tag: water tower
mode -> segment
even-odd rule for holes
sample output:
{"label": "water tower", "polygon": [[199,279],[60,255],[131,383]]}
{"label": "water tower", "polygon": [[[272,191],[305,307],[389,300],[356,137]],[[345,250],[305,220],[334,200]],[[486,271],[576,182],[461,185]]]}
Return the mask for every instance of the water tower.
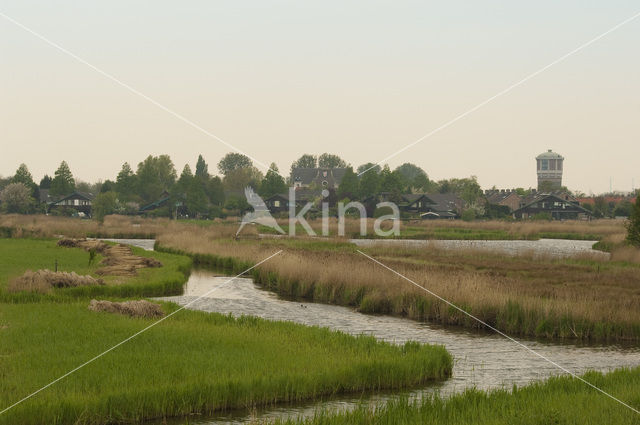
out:
{"label": "water tower", "polygon": [[548,151],[541,154],[536,157],[537,165],[538,190],[551,189],[560,189],[562,185],[563,162],[565,158],[549,149]]}

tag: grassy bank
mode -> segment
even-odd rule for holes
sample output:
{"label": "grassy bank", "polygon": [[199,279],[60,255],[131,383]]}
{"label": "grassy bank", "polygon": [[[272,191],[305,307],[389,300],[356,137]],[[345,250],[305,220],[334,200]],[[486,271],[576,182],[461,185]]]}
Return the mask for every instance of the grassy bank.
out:
{"label": "grassy bank", "polygon": [[[300,425],[366,424],[447,425],[511,425],[576,424],[599,425],[605,424],[630,425],[639,423],[639,415],[583,383],[570,377],[557,377],[521,388],[514,388],[512,392],[502,391],[487,392],[476,390],[469,390],[446,399],[435,397],[420,401],[396,400],[374,408],[363,406],[351,412],[318,412],[314,418],[303,420],[276,421],[275,424]],[[585,374],[583,378],[612,395],[626,402],[636,409],[640,409],[640,367],[630,370],[617,370],[605,375],[593,372]]]}
{"label": "grassy bank", "polygon": [[[89,253],[79,248],[58,247],[56,239],[13,239],[0,239],[0,301],[9,302],[29,302],[46,300],[55,301],[71,300],[80,297],[110,296],[115,297],[144,297],[180,294],[188,276],[191,265],[189,257],[150,252],[137,248],[131,248],[136,255],[155,258],[162,263],[164,267],[139,269],[135,277],[98,276],[94,273],[100,266],[102,258],[99,254],[90,265],[89,260]],[[41,269],[55,270],[56,262],[59,271],[74,272],[83,275],[89,275],[103,279],[107,285],[101,286],[85,286],[55,289],[46,294],[20,292],[16,293],[8,293],[6,289],[9,280],[18,276],[28,269],[34,271]]]}
{"label": "grassy bank", "polygon": [[[246,317],[241,318],[184,310],[0,416],[0,424],[103,424],[139,422],[148,419],[219,411],[310,399],[340,393],[409,387],[449,377],[453,360],[444,348],[410,343],[399,347],[367,337],[355,337],[323,329]],[[136,276],[101,276],[107,285],[99,286],[51,289],[49,293],[7,292],[7,283],[28,269],[54,268],[57,260],[59,270],[95,276],[101,256],[89,265],[89,253],[79,248],[59,248],[55,239],[0,239],[0,405],[1,410],[153,323],[152,319],[137,318],[88,310],[89,299],[97,296],[114,299],[180,293],[191,264],[189,257],[134,249],[136,255],[151,256],[163,263],[161,268],[139,269]],[[162,308],[167,314],[178,308],[174,303],[163,303]]]}
{"label": "grassy bank", "polygon": [[[532,256],[507,257],[482,251],[463,250],[449,251],[435,248],[407,249],[382,247],[365,249],[367,253],[495,327],[514,335],[562,339],[579,339],[597,341],[640,340],[640,265],[626,262],[609,262],[586,257],[570,259],[536,258]],[[255,281],[284,297],[351,306],[367,313],[392,314],[430,322],[476,328],[482,325],[373,263],[358,253],[353,245],[337,240],[296,239],[243,240],[237,241],[220,239],[203,232],[183,233],[165,234],[159,238],[160,249],[190,255],[197,264],[217,268],[230,273],[238,273],[266,257],[279,248],[285,252],[252,272]]]}
{"label": "grassy bank", "polygon": [[[247,317],[235,319],[228,316],[185,310],[1,416],[0,424],[98,424],[131,422],[160,417],[186,415],[193,412],[210,413],[214,411],[309,399],[329,394],[412,386],[449,376],[452,365],[451,357],[444,348],[414,344],[399,346],[379,342],[371,337],[354,337],[324,329]],[[0,407],[7,406],[150,324],[149,320],[88,311],[86,301],[68,304],[37,303],[22,305],[3,304],[0,313],[0,358]],[[178,307],[168,302],[164,307],[167,312]]]}

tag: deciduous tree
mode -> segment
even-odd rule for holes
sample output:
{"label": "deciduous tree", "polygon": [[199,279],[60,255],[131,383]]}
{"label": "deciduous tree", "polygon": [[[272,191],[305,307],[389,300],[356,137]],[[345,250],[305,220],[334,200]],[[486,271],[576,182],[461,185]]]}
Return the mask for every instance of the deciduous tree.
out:
{"label": "deciduous tree", "polygon": [[116,192],[109,191],[107,192],[99,193],[93,201],[92,206],[92,212],[93,216],[101,225],[104,221],[104,216],[115,213],[118,207],[118,201]]}
{"label": "deciduous tree", "polygon": [[357,169],[357,175],[361,177],[365,174],[361,173],[370,173],[368,172],[380,173],[382,169],[380,166],[374,163],[369,162],[359,166]]}
{"label": "deciduous tree", "polygon": [[357,199],[359,191],[359,180],[357,176],[352,167],[348,167],[344,175],[338,188],[338,198],[343,199],[347,198],[348,199],[353,200]]}
{"label": "deciduous tree", "polygon": [[318,161],[318,168],[347,168],[347,163],[341,158],[338,155],[326,153],[324,153],[319,156]]}
{"label": "deciduous tree", "polygon": [[291,173],[296,168],[317,168],[318,163],[317,158],[315,155],[308,154],[304,154],[291,164]]}
{"label": "deciduous tree", "polygon": [[155,157],[150,155],[142,162],[138,164],[137,177],[137,192],[142,199],[146,202],[152,202],[159,198],[164,191],[169,191],[175,182],[177,174],[173,163],[168,155],[162,155]]}
{"label": "deciduous tree", "polygon": [[0,200],[2,203],[2,209],[8,213],[18,213],[23,214],[31,212],[34,200],[31,196],[31,189],[23,183],[9,183],[0,193]]}
{"label": "deciduous tree", "polygon": [[221,174],[225,176],[230,173],[236,170],[245,168],[249,168],[253,167],[253,163],[251,159],[245,155],[238,153],[232,152],[227,154],[220,160],[218,164],[218,168]]}

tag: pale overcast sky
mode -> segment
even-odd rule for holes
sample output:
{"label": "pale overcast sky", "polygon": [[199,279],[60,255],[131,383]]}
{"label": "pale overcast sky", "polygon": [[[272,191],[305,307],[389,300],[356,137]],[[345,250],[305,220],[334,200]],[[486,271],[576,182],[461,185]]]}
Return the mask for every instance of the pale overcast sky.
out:
{"label": "pale overcast sky", "polygon": [[[355,166],[382,159],[640,11],[639,1],[363,1],[121,1],[57,1],[3,0],[0,4],[1,11],[263,162],[276,162],[283,172],[303,153],[335,152]],[[566,157],[563,183],[571,189],[597,193],[609,190],[610,178],[614,190],[631,190],[632,180],[640,187],[640,17],[388,162],[393,167],[408,161],[423,167],[432,179],[477,175],[482,187],[536,187],[535,156],[550,148]],[[178,171],[202,152],[212,172],[228,148],[0,17],[0,176],[12,175],[20,163],[26,162],[36,179],[54,172],[61,160],[67,160],[77,178],[87,181],[114,178],[125,160],[135,166],[149,154],[170,154]]]}

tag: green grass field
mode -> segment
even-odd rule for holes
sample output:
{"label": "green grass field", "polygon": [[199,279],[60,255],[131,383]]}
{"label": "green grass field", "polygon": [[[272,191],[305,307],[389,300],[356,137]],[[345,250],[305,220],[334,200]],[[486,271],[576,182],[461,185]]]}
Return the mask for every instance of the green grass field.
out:
{"label": "green grass field", "polygon": [[[324,329],[247,317],[236,319],[222,315],[184,310],[10,411],[0,417],[0,424],[91,424],[128,422],[157,417],[185,415],[192,412],[206,412],[314,398],[322,395],[388,388],[401,388],[448,377],[453,361],[444,348],[412,344],[402,347],[380,342],[371,337],[354,337]],[[0,377],[0,406],[4,408],[147,326],[153,321],[88,311],[86,301],[69,304],[56,303],[4,304],[0,312]],[[177,308],[172,304],[164,304],[167,311]]]}
{"label": "green grass field", "polygon": [[[382,389],[404,388],[448,377],[452,369],[452,358],[443,347],[414,344],[397,346],[377,341],[370,337],[355,337],[337,332],[289,323],[267,321],[250,317],[234,318],[217,314],[183,310],[161,323],[0,416],[0,424],[88,424],[129,423],[148,419],[268,405],[279,402],[311,399],[326,395]],[[184,282],[191,263],[187,257],[163,253],[136,251],[138,255],[150,255],[163,262],[164,267],[141,270],[138,276],[104,287],[98,295],[87,288],[56,289],[50,294],[7,293],[4,289],[10,278],[20,275],[27,269],[50,268],[57,257],[60,270],[93,273],[98,265],[88,265],[89,254],[81,249],[57,247],[54,240],[0,239],[0,411],[151,324],[154,320],[88,311],[90,297],[121,299],[148,293],[160,295],[171,293]],[[174,303],[162,303],[167,314],[178,308]]]}
{"label": "green grass field", "polygon": [[[490,392],[470,390],[447,399],[436,397],[415,402],[404,399],[398,399],[372,409],[364,405],[354,411],[344,413],[318,412],[314,418],[303,420],[277,421],[276,424],[301,425],[373,424],[382,425],[512,425],[562,425],[566,424],[585,425],[631,425],[640,423],[640,415],[574,378],[564,376],[515,389],[511,392],[502,390]],[[635,408],[640,410],[640,367],[630,370],[617,370],[605,375],[593,371],[582,376],[586,380]]]}
{"label": "green grass field", "polygon": [[[139,248],[132,248],[136,255],[148,257],[152,256],[162,262],[163,267],[140,269],[135,277],[124,278],[115,276],[95,276],[96,271],[102,258],[99,253],[93,263],[89,265],[89,253],[79,248],[58,247],[56,239],[0,239],[0,301],[20,302],[48,300],[55,301],[66,301],[82,297],[108,296],[113,297],[144,297],[180,294],[189,274],[191,260],[184,256],[145,251]],[[102,278],[107,284],[103,286],[80,287],[57,289],[48,294],[24,293],[7,293],[6,286],[10,279],[20,276],[27,269],[34,271],[41,269],[54,270],[57,261],[58,271],[75,272],[82,275],[86,274]]]}

